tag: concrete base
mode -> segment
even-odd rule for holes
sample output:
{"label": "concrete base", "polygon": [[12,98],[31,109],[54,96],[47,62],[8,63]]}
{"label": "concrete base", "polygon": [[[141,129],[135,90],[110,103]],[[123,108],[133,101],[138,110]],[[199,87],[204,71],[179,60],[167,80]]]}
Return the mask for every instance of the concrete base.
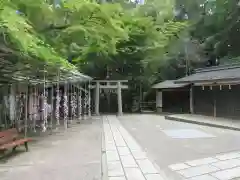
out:
{"label": "concrete base", "polygon": [[240,131],[240,127],[236,126],[234,126],[230,123],[232,122],[226,123],[217,122],[219,121],[217,120],[211,121],[201,120],[194,118],[194,117],[190,119],[191,118],[178,117],[174,115],[173,116],[169,115],[165,116],[166,121],[167,120],[171,120],[176,121],[189,123],[201,125],[213,127],[227,129],[233,130]]}
{"label": "concrete base", "polygon": [[163,112],[163,108],[161,107],[157,107],[157,113],[159,113]]}

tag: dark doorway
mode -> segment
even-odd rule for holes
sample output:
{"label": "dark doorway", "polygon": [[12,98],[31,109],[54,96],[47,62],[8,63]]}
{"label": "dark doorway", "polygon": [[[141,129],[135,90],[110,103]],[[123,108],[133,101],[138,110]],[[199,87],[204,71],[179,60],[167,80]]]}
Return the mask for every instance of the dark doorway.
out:
{"label": "dark doorway", "polygon": [[100,113],[116,114],[118,111],[117,95],[115,91],[105,91],[107,92],[101,91],[100,94],[100,108],[99,106]]}
{"label": "dark doorway", "polygon": [[198,86],[196,88],[195,86],[193,90],[194,98],[194,113],[202,115],[210,116],[214,116],[214,91],[210,88],[212,87],[204,87],[204,90],[202,87]]}
{"label": "dark doorway", "polygon": [[163,112],[167,112],[182,113],[189,113],[190,109],[189,96],[189,91],[187,90],[166,90],[168,91],[163,91],[162,99],[163,107]]}

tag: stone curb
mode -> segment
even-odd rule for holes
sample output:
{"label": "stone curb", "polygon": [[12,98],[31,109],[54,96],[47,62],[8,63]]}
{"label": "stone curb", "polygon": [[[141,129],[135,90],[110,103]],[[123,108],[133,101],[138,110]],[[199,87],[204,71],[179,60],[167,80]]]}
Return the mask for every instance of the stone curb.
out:
{"label": "stone curb", "polygon": [[101,152],[102,153],[101,160],[101,180],[106,180],[110,179],[108,178],[108,174],[107,159],[106,154],[105,141],[104,128],[103,121],[103,117],[101,117],[102,125],[102,135],[101,139],[102,137]]}
{"label": "stone curb", "polygon": [[174,121],[183,122],[194,124],[202,125],[206,126],[219,128],[232,130],[239,131],[240,131],[240,127],[236,127],[224,125],[214,124],[215,123],[201,122],[188,119],[180,118],[180,117],[164,116],[166,120],[170,120]]}

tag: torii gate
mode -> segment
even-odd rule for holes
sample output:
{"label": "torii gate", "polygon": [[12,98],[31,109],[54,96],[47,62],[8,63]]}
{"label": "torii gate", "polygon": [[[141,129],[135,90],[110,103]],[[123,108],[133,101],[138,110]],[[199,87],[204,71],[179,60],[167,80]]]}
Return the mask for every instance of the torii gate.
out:
{"label": "torii gate", "polygon": [[101,114],[99,113],[100,95],[100,90],[103,89],[113,90],[117,90],[118,104],[118,115],[122,115],[123,114],[122,109],[122,89],[128,89],[128,85],[124,85],[123,83],[127,83],[129,81],[127,80],[96,80],[91,82],[95,83],[89,87],[92,89],[95,89],[95,114],[97,115]]}

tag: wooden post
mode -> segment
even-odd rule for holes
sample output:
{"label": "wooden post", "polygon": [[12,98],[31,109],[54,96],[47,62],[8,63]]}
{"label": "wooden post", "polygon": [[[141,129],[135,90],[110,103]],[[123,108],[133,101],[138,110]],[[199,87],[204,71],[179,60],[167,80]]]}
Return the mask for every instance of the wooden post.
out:
{"label": "wooden post", "polygon": [[89,80],[88,87],[88,116],[90,119],[91,115],[91,91],[90,86],[90,82]]}
{"label": "wooden post", "polygon": [[53,110],[54,96],[54,87],[52,84],[51,91],[51,113],[50,126],[51,133],[52,133],[53,127],[53,117],[54,119]]}
{"label": "wooden post", "polygon": [[193,94],[193,87],[191,84],[190,91],[190,113],[193,114],[194,114],[194,107]]}
{"label": "wooden post", "polygon": [[99,104],[100,98],[99,100],[100,92],[100,83],[98,82],[96,82],[95,93],[95,113],[98,117],[99,113]]}
{"label": "wooden post", "polygon": [[213,94],[213,99],[214,97],[213,102],[213,107],[214,105],[213,109],[214,107],[213,112],[214,110],[213,115],[215,118],[217,115],[216,102],[217,104],[216,100],[216,96],[217,98],[216,93],[216,89],[214,88],[212,92]]}
{"label": "wooden post", "polygon": [[84,115],[83,119],[86,120],[87,118],[87,112],[88,114],[87,110],[88,98],[87,87],[87,83],[85,83],[84,86],[85,93],[83,94],[85,95],[84,98]]}
{"label": "wooden post", "polygon": [[161,113],[163,110],[163,104],[162,100],[163,94],[162,96],[163,92],[159,90],[157,90],[156,93],[156,109],[158,113]]}
{"label": "wooden post", "polygon": [[123,114],[122,109],[122,99],[121,86],[121,82],[117,82],[117,89],[118,103],[118,115],[122,115]]}
{"label": "wooden post", "polygon": [[69,115],[67,116],[69,116],[68,120],[68,124],[72,124],[73,117],[72,119],[73,112],[72,109],[73,111],[73,105],[72,107],[73,103],[73,99],[72,88],[71,82],[67,85],[68,87],[67,86],[68,90],[68,94],[67,94],[69,101],[69,105],[68,103],[69,109]]}
{"label": "wooden post", "polygon": [[24,127],[24,137],[27,137],[28,123],[28,95],[29,91],[28,82],[30,81],[27,81],[26,93],[25,98],[25,112]]}

